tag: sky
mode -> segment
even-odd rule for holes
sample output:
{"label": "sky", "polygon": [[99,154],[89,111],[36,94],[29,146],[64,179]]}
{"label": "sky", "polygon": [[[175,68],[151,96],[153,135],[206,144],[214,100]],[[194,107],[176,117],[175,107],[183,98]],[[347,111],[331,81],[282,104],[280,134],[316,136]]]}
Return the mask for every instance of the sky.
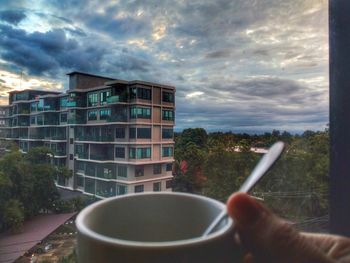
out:
{"label": "sky", "polygon": [[324,130],[328,123],[329,114],[328,109],[328,0],[203,0],[134,0],[130,1],[116,0],[0,0],[0,104],[7,104],[9,91],[30,88],[65,92],[68,80],[66,74],[72,71],[79,71],[127,80],[145,80],[176,86],[176,130],[200,126],[210,131],[225,131],[259,133],[274,129],[300,132],[307,129]]}

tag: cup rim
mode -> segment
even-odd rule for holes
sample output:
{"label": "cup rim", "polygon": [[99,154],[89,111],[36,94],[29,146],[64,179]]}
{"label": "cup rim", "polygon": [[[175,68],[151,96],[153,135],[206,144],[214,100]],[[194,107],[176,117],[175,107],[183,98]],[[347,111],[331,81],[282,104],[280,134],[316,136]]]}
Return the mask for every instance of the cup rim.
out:
{"label": "cup rim", "polygon": [[218,239],[225,234],[230,231],[233,227],[233,220],[230,218],[228,218],[228,222],[225,226],[218,230],[204,237],[202,236],[188,239],[171,241],[157,242],[147,242],[135,241],[120,239],[103,235],[97,232],[92,230],[84,224],[84,220],[92,210],[99,206],[112,201],[116,199],[120,199],[127,198],[131,196],[154,195],[178,195],[190,197],[200,199],[204,201],[212,203],[222,208],[223,211],[226,207],[223,203],[205,196],[194,194],[175,192],[143,192],[145,193],[129,194],[108,198],[102,200],[90,205],[82,210],[78,215],[76,219],[76,226],[79,233],[93,239],[115,246],[133,247],[142,248],[164,248],[177,246],[181,246],[196,245],[209,242]]}

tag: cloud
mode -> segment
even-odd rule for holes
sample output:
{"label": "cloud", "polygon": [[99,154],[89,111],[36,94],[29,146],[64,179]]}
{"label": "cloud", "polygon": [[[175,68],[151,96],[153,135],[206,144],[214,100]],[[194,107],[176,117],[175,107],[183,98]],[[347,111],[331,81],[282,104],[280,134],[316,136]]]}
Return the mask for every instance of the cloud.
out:
{"label": "cloud", "polygon": [[177,128],[200,126],[210,129],[231,130],[260,130],[274,128],[301,130],[305,128],[323,129],[328,120],[328,8],[326,0],[268,0],[264,1],[250,0],[195,0],[191,1],[151,0],[147,1],[73,0],[62,0],[44,1],[35,1],[35,7],[31,7],[26,1],[11,4],[11,10],[22,9],[27,17],[16,23],[0,23],[0,63],[5,64],[8,70],[17,71],[23,70],[29,74],[62,82],[65,78],[64,73],[71,70],[78,70],[130,80],[139,79],[174,85],[177,89]]}
{"label": "cloud", "polygon": [[24,11],[22,10],[2,10],[4,11],[0,11],[0,21],[4,21],[10,24],[18,25],[18,23],[22,21],[22,20],[26,18],[26,15]]}

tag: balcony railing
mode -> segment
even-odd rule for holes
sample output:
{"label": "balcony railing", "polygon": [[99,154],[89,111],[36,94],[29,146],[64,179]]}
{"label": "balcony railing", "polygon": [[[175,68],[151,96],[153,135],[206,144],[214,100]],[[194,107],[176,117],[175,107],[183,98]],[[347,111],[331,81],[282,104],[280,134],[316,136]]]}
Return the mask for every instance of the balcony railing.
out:
{"label": "balcony railing", "polygon": [[67,154],[65,150],[54,150],[53,152],[55,156],[66,156]]}
{"label": "balcony railing", "polygon": [[76,156],[80,159],[88,159],[88,153],[86,152],[82,152],[80,153],[76,153]]}
{"label": "balcony railing", "polygon": [[114,156],[110,156],[101,154],[90,154],[90,159],[95,160],[107,161],[108,160],[114,160]]}
{"label": "balcony railing", "polygon": [[114,140],[113,136],[100,136],[94,135],[96,136],[88,135],[80,135],[82,136],[77,136],[76,139],[78,141],[94,141],[105,142],[109,142],[114,141]]}

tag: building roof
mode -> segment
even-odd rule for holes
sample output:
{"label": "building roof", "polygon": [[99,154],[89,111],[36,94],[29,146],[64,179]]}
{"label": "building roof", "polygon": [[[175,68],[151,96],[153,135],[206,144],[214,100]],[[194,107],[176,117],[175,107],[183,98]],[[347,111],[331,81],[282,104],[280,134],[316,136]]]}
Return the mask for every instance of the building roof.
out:
{"label": "building roof", "polygon": [[61,225],[75,215],[75,213],[66,213],[64,214],[51,214],[41,215],[37,216],[32,219],[25,222],[21,233],[17,234],[5,233],[0,235],[0,263],[9,263],[13,262],[31,248],[41,241]]}
{"label": "building roof", "polygon": [[10,94],[23,92],[28,91],[33,91],[42,93],[55,94],[60,94],[61,92],[50,91],[46,90],[28,89],[24,89],[22,90],[13,90],[9,92],[8,93]]}
{"label": "building roof", "polygon": [[107,77],[93,74],[82,72],[77,71],[74,71],[69,73],[65,74],[67,75],[72,75],[77,74],[93,77],[102,78],[106,79],[115,80],[114,78]]}

